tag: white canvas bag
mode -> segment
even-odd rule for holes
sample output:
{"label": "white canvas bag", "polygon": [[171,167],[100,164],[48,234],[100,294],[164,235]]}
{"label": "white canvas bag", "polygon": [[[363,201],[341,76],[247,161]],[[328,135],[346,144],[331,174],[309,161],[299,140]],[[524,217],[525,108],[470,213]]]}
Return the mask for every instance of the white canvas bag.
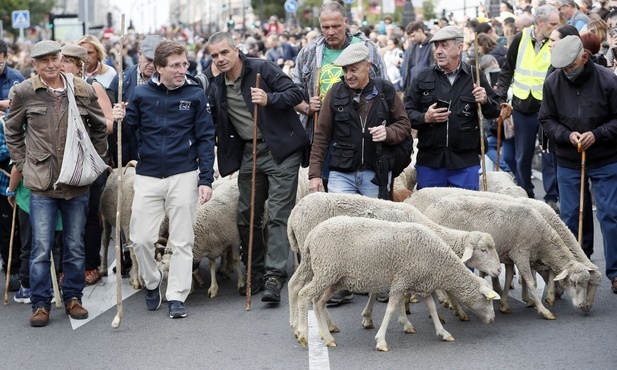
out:
{"label": "white canvas bag", "polygon": [[72,74],[66,74],[67,88],[67,95],[69,102],[67,136],[65,146],[63,161],[59,177],[54,187],[58,184],[64,184],[72,186],[84,186],[92,184],[105,169],[107,166],[98,154],[90,139],[79,112],[75,98],[73,76]]}

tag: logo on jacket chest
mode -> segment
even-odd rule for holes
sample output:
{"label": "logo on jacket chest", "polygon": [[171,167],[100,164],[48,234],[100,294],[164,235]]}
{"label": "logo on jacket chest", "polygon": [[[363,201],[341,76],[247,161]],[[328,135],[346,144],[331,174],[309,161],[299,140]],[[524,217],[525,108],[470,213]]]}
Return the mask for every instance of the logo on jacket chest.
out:
{"label": "logo on jacket chest", "polygon": [[191,104],[191,103],[192,102],[188,101],[181,100],[179,104],[179,110],[182,111],[190,110]]}

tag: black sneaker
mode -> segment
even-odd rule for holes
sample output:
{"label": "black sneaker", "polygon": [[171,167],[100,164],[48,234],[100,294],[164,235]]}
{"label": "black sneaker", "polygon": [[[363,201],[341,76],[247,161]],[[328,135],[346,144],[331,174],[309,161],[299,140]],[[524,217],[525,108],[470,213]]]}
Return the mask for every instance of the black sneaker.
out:
{"label": "black sneaker", "polygon": [[[254,275],[251,279],[251,295],[255,295],[260,292],[264,290],[264,279],[262,274],[257,274],[259,275]],[[246,296],[246,285],[238,289],[239,294],[242,296]]]}
{"label": "black sneaker", "polygon": [[169,317],[173,319],[176,318],[183,318],[187,316],[187,311],[185,307],[183,302],[174,300],[170,301],[169,302]]}
{"label": "black sneaker", "polygon": [[353,301],[353,294],[351,291],[345,290],[339,290],[333,294],[327,302],[328,305],[338,305],[342,303],[346,303],[351,301],[352,299]]}
{"label": "black sneaker", "polygon": [[266,279],[264,288],[264,292],[261,299],[262,302],[273,303],[280,303],[280,292],[283,286],[283,284],[278,276],[271,276]]}
{"label": "black sneaker", "polygon": [[11,292],[16,292],[20,289],[21,285],[21,283],[20,278],[18,273],[14,273],[16,274],[10,274],[8,289]]}
{"label": "black sneaker", "polygon": [[160,306],[162,301],[160,289],[162,277],[162,273],[159,271],[161,278],[156,288],[151,290],[146,288],[146,294],[145,298],[146,306],[148,310],[153,311],[157,310]]}

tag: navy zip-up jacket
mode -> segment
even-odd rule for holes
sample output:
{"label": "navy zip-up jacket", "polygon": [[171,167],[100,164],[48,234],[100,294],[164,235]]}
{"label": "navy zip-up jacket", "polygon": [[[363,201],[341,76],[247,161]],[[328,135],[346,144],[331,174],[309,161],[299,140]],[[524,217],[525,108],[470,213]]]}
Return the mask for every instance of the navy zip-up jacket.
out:
{"label": "navy zip-up jacket", "polygon": [[132,100],[127,107],[126,121],[130,127],[140,132],[138,144],[138,163],[135,172],[140,175],[162,178],[199,169],[199,185],[211,186],[213,181],[214,147],[215,130],[205,94],[198,82],[192,77],[187,75],[185,85],[171,91],[158,81],[158,76],[156,72],[148,82],[135,88]]}

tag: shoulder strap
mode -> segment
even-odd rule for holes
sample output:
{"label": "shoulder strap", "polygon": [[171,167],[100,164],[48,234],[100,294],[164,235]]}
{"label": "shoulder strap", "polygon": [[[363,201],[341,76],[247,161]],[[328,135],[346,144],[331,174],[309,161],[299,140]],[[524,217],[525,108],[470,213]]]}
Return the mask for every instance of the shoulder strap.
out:
{"label": "shoulder strap", "polygon": [[206,76],[202,73],[199,73],[194,76],[199,80],[201,86],[205,93],[207,93],[208,85],[209,87],[209,82]]}

